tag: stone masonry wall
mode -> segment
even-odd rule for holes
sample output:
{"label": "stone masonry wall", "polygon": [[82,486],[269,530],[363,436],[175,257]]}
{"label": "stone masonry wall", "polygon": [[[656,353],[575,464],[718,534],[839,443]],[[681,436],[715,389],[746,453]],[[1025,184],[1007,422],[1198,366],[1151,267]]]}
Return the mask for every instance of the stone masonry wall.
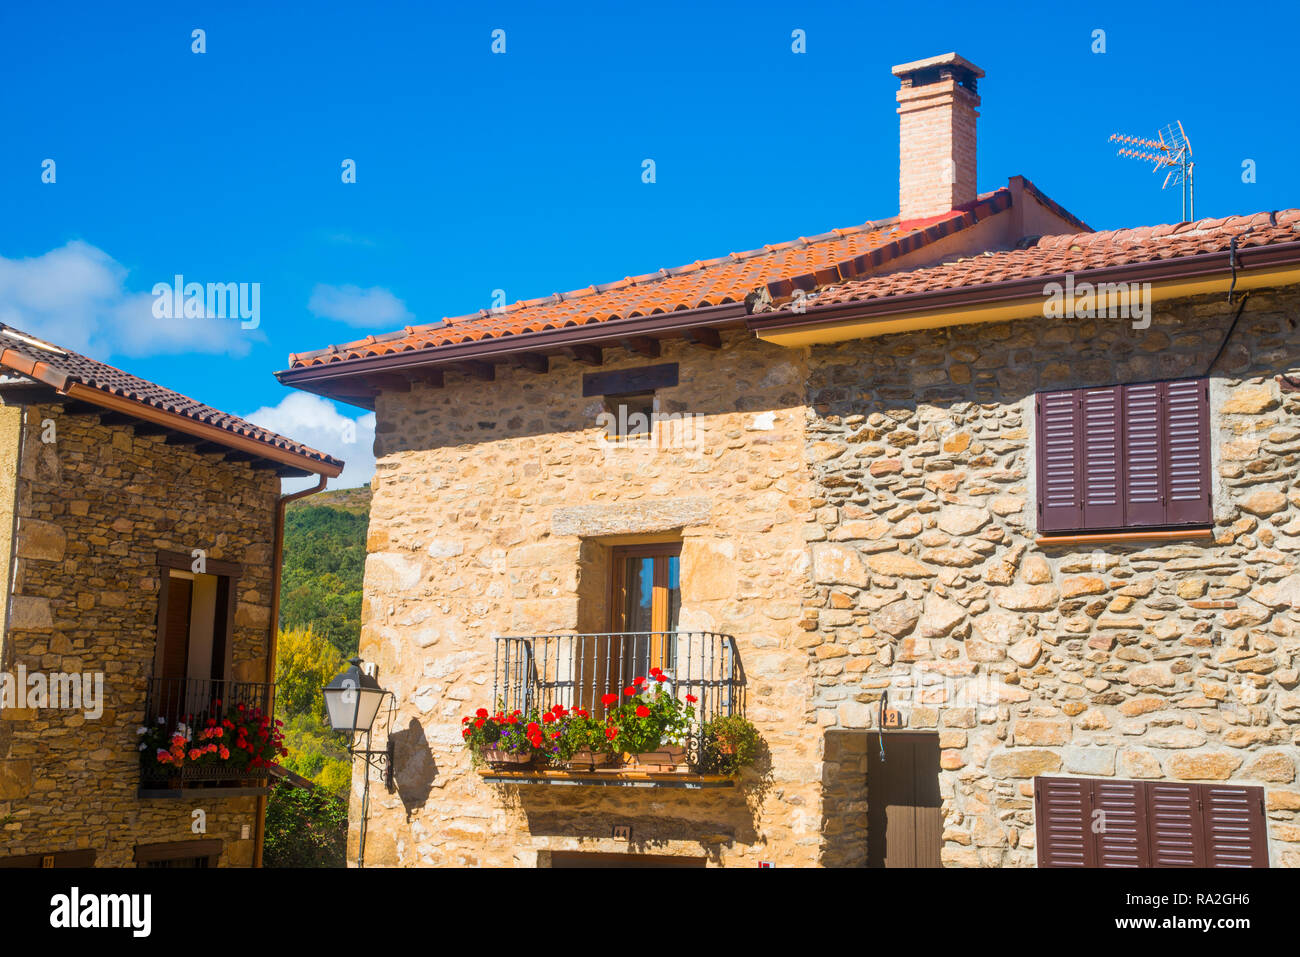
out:
{"label": "stone masonry wall", "polygon": [[[254,841],[241,838],[241,825],[255,825],[255,798],[219,798],[209,790],[186,800],[139,800],[138,728],[144,719],[146,679],[153,671],[160,578],[155,553],[206,548],[208,558],[242,563],[233,636],[233,679],[263,682],[270,615],[274,510],[280,484],[274,474],[196,454],[186,447],[164,445],[160,437],[138,437],[127,427],[101,426],[91,418],[63,415],[57,406],[31,406],[28,413],[18,496],[17,584],[11,599],[11,630],[0,667],[12,673],[20,663],[30,672],[104,672],[104,713],[98,721],[87,720],[80,711],[48,710],[0,711],[0,856],[96,848],[98,866],[130,866],[134,845],[215,837],[224,840],[223,865],[251,865]],[[191,833],[191,812],[197,807],[207,811],[207,834]],[[41,421],[48,418],[55,423],[56,442],[43,443]]]}
{"label": "stone masonry wall", "polygon": [[[383,731],[396,741],[398,794],[372,784],[367,865],[545,865],[552,850],[634,851],[707,857],[714,864],[751,864],[760,858],[794,866],[814,863],[818,846],[820,745],[808,718],[808,671],[799,614],[808,596],[807,552],[801,533],[809,510],[804,459],[803,357],[735,332],[717,352],[683,342],[664,342],[662,358],[646,359],[607,349],[602,372],[663,362],[680,363],[680,385],[658,392],[659,411],[700,414],[695,444],[652,450],[603,450],[598,441],[599,398],[582,398],[581,376],[591,368],[554,357],[548,375],[500,366],[491,384],[448,375],[446,388],[382,394],[377,407],[377,464],[366,567],[361,655],[379,664],[379,681],[397,694]],[[707,791],[488,785],[473,771],[460,739],[460,717],[478,706],[491,706],[494,636],[604,630],[609,546],[648,538],[681,540],[682,629],[733,633],[747,678],[747,712],[770,746],[770,771],[750,775],[742,789]],[[358,765],[351,814],[355,855],[361,779]],[[632,844],[610,839],[614,823],[632,825]]]}
{"label": "stone masonry wall", "polygon": [[1032,778],[1043,774],[1231,782],[1265,787],[1272,866],[1300,866],[1300,690],[1300,393],[1281,391],[1275,374],[1300,372],[1300,295],[1292,290],[1253,293],[1212,379],[1211,421],[1215,479],[1213,541],[1061,546],[1035,544],[1034,391],[1204,374],[1234,310],[1219,296],[1156,305],[1151,328],[1139,330],[1122,320],[1028,320],[884,337],[812,349],[807,456],[817,482],[807,528],[816,594],[805,615],[817,724],[847,743],[836,748],[839,787],[827,795],[827,831],[860,839],[826,847],[829,861],[860,864],[865,847],[865,792],[843,783],[865,767],[865,735],[885,687],[909,729],[934,729],[939,736],[946,865],[1031,865],[1035,862]]}

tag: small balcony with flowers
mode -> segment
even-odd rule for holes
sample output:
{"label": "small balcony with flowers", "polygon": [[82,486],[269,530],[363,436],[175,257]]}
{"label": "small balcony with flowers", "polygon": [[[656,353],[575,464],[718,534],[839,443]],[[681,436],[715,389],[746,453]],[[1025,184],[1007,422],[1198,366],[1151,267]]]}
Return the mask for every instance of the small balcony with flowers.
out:
{"label": "small balcony with flowers", "polygon": [[273,716],[274,684],[181,678],[149,678],[144,722],[137,730],[140,772],[139,798],[186,798],[201,790],[205,797],[231,797],[269,793],[269,778],[277,761],[284,753],[282,723]]}
{"label": "small balcony with flowers", "polygon": [[760,744],[756,730],[743,716],[744,679],[733,636],[718,633],[671,631],[507,636],[495,638],[493,698],[461,718],[461,736],[482,778],[489,783],[698,789],[733,787],[741,769],[754,761]]}

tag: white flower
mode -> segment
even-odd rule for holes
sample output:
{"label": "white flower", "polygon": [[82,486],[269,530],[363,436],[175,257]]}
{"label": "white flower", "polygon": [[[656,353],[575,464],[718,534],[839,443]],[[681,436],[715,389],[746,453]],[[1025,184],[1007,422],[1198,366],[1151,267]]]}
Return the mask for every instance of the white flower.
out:
{"label": "white flower", "polygon": [[138,750],[144,752],[147,748],[147,744],[143,743],[142,742],[139,746]]}
{"label": "white flower", "polygon": [[148,729],[142,726],[137,729],[137,735],[143,735],[148,733]]}
{"label": "white flower", "polygon": [[157,723],[160,724],[165,724],[165,718],[161,716],[160,715],[157,719]]}

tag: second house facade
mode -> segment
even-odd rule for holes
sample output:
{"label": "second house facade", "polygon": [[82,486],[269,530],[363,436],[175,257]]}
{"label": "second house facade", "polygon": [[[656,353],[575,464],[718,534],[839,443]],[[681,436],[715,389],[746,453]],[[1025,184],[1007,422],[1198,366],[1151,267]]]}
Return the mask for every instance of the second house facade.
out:
{"label": "second house facade", "polygon": [[[396,792],[371,801],[366,862],[390,865],[632,863],[811,866],[1300,865],[1300,693],[1300,486],[1299,215],[1295,211],[1096,234],[1019,176],[995,192],[976,195],[973,145],[978,67],[951,55],[897,67],[903,145],[899,217],[295,357],[282,381],[377,411],[376,463],[361,650],[396,698],[386,731],[396,746]],[[551,779],[525,782],[474,770],[461,744],[460,716],[563,686],[600,690],[651,666],[668,671],[705,714],[743,710],[765,740],[761,762],[733,783],[701,775],[629,788]],[[955,155],[960,175],[918,175],[919,162],[940,171]]]}

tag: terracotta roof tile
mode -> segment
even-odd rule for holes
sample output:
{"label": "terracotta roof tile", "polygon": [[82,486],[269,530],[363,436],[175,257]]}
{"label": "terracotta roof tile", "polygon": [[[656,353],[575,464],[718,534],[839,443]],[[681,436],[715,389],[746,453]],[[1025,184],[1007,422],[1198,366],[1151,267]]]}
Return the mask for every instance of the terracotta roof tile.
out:
{"label": "terracotta roof tile", "polygon": [[1234,237],[1240,249],[1300,241],[1300,210],[1287,210],[1187,223],[1042,237],[1030,248],[986,253],[934,266],[840,282],[813,284],[811,275],[768,284],[773,300],[766,311],[776,311],[795,288],[813,289],[806,301],[807,307],[879,299],[902,294],[942,291],[1022,279],[1043,278],[1088,270],[1167,260],[1228,250]]}
{"label": "terracotta roof tile", "polygon": [[108,394],[125,398],[277,448],[312,461],[342,467],[342,461],[233,415],[216,409],[169,389],[73,351],[47,342],[0,322],[0,369],[12,370],[25,377],[31,377],[36,365],[43,365],[72,381]]}
{"label": "terracotta roof tile", "polygon": [[631,318],[664,315],[683,310],[743,302],[749,294],[776,279],[815,273],[819,282],[833,282],[855,275],[952,233],[1010,205],[1010,191],[1004,188],[982,196],[971,210],[957,211],[917,223],[898,224],[897,219],[873,222],[715,258],[577,290],[513,303],[496,314],[485,310],[350,343],[289,356],[294,369],[383,355]]}

